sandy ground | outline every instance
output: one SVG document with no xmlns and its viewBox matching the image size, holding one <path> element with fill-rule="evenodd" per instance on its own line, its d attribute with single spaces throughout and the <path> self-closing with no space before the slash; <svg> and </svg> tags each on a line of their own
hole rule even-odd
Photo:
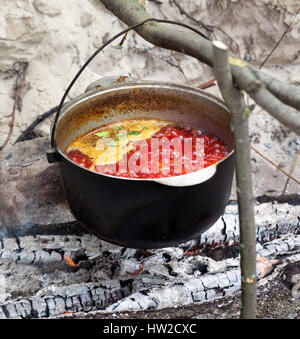
<svg viewBox="0 0 300 339">
<path fill-rule="evenodd" d="M 90 54 L 113 34 L 125 27 L 119 20 L 106 10 L 98 0 L 67 0 L 60 2 L 53 0 L 2 0 L 0 19 L 0 123 L 0 145 L 4 142 L 8 133 L 14 104 L 15 92 L 14 87 L 17 76 L 18 62 L 28 62 L 28 67 L 25 78 L 25 83 L 21 90 L 21 99 L 19 107 L 16 111 L 13 132 L 9 142 L 12 143 L 20 134 L 38 115 L 57 105 L 69 82 Z M 300 85 L 299 48 L 300 26 L 300 14 L 296 15 L 297 11 L 297 0 L 256 0 L 248 1 L 188 0 L 184 2 L 184 9 L 195 18 L 216 27 L 212 38 L 225 41 L 236 54 L 258 65 L 262 62 L 290 24 L 292 28 L 283 40 L 264 68 L 266 72 L 295 85 Z M 117 43 L 111 45 L 91 63 L 72 90 L 68 100 L 82 94 L 89 83 L 97 79 L 112 75 L 131 75 L 136 78 L 161 80 L 190 85 L 197 85 L 207 81 L 213 77 L 211 69 L 190 57 L 156 48 L 139 38 L 135 33 L 130 33 L 122 49 L 117 49 Z M 250 119 L 252 143 L 257 149 L 287 172 L 291 170 L 296 153 L 300 145 L 300 138 L 283 127 L 257 106 Z M 256 196 L 269 191 L 275 194 L 282 194 L 287 178 L 253 152 L 252 161 Z M 153 16 L 179 20 L 199 27 L 195 22 L 183 15 L 171 0 L 163 0 L 161 5 L 149 0 L 146 7 Z M 36 128 L 39 135 L 48 135 L 51 118 Z M 293 193 L 299 191 L 299 185 L 290 181 L 285 193 Z M 293 174 L 296 178 L 300 179 L 299 159 Z M 215 87 L 207 91 L 220 96 Z"/>
</svg>

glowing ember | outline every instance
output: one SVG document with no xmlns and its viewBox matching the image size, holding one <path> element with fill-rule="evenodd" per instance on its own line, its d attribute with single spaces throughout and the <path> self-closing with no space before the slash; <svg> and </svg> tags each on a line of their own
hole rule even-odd
<svg viewBox="0 0 300 339">
<path fill-rule="evenodd" d="M 75 262 L 69 257 L 64 255 L 63 258 L 66 263 L 70 266 L 75 267 L 77 267 L 77 263 L 76 265 Z"/>
</svg>

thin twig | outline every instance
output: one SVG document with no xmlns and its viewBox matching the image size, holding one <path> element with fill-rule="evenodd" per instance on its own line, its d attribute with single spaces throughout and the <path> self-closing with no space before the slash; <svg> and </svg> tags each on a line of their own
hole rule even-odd
<svg viewBox="0 0 300 339">
<path fill-rule="evenodd" d="M 274 46 L 272 49 L 261 64 L 260 63 L 259 69 L 261 69 L 272 55 L 274 52 L 278 47 L 284 38 L 291 29 L 293 27 L 291 27 L 294 22 L 295 19 L 300 10 L 300 6 L 298 10 L 296 13 L 291 22 L 286 29 Z"/>
<path fill-rule="evenodd" d="M 237 50 L 240 57 L 240 49 L 238 43 L 226 32 L 223 29 L 213 25 L 209 25 L 205 24 L 201 21 L 195 18 L 180 5 L 177 1 L 178 0 L 172 0 L 172 1 L 177 8 L 179 9 L 180 13 L 180 14 L 184 14 L 186 16 L 191 20 L 197 24 L 201 26 L 211 33 L 214 34 L 214 29 L 218 30 L 230 39 L 230 41 L 234 43 L 237 49 Z"/>
<path fill-rule="evenodd" d="M 296 164 L 298 160 L 300 153 L 300 148 L 299 148 L 296 154 L 290 171 L 289 176 L 286 181 L 284 187 L 283 192 L 282 190 L 282 195 L 284 195 L 286 191 L 287 187 L 289 183 L 289 181 L 292 177 L 292 175 L 296 166 Z M 298 182 L 299 183 L 300 185 L 300 182 Z"/>
<path fill-rule="evenodd" d="M 125 33 L 120 42 L 118 43 L 117 48 L 121 48 L 123 45 L 127 37 L 128 33 L 129 32 Z"/>
<path fill-rule="evenodd" d="M 180 12 L 180 14 L 184 14 L 186 16 L 191 20 L 197 24 L 201 26 L 205 29 L 211 33 L 213 32 L 213 27 L 202 22 L 202 21 L 195 18 L 182 7 L 176 0 L 172 0 L 172 3 L 177 7 Z"/>
<path fill-rule="evenodd" d="M 241 312 L 241 318 L 256 318 L 256 231 L 255 227 L 253 197 L 251 174 L 250 149 L 250 144 L 247 108 L 244 102 L 243 94 L 233 83 L 233 79 L 229 62 L 229 54 L 228 49 L 222 42 L 213 41 L 213 66 L 216 79 L 225 102 L 229 109 L 231 114 L 231 123 L 234 136 L 236 174 L 236 182 L 238 203 L 240 231 L 240 249 L 241 281 L 242 286 L 241 299 L 242 303 Z"/>
<path fill-rule="evenodd" d="M 151 56 L 150 57 L 159 59 L 165 62 L 171 66 L 176 68 L 181 73 L 182 73 L 182 69 L 180 69 L 180 65 L 178 63 L 177 59 L 173 56 L 175 59 L 177 63 L 175 65 L 175 63 L 171 61 L 166 58 L 159 55 L 157 55 L 148 51 L 142 51 L 136 48 L 134 48 L 133 51 L 144 54 L 147 53 L 147 56 Z M 184 75 L 184 77 L 186 81 L 186 77 Z"/>
<path fill-rule="evenodd" d="M 265 160 L 268 162 L 278 170 L 281 172 L 290 179 L 297 183 L 298 184 L 300 184 L 300 181 L 295 178 L 290 174 L 285 171 L 276 164 L 271 160 L 265 156 L 265 155 L 258 151 L 255 147 L 251 146 L 252 149 Z"/>
<path fill-rule="evenodd" d="M 217 83 L 216 79 L 214 78 L 210 80 L 209 81 L 204 83 L 197 86 L 196 87 L 203 90 L 211 87 L 216 85 Z"/>
<path fill-rule="evenodd" d="M 176 64 L 169 60 L 159 55 L 157 55 L 148 51 L 137 49 L 139 48 L 133 47 L 135 48 L 130 48 L 135 52 L 143 54 L 147 53 L 147 56 L 151 56 L 150 57 L 159 59 L 176 68 L 183 76 L 187 84 L 191 83 L 190 82 L 185 73 L 181 65 L 179 60 L 176 55 L 174 51 L 171 56 L 175 59 L 176 63 Z"/>
<path fill-rule="evenodd" d="M 175 53 L 173 53 L 173 58 L 175 59 L 178 66 L 179 71 L 180 71 L 184 78 L 187 84 L 190 84 L 190 82 L 185 73 L 182 67 L 180 62 Z"/>
<path fill-rule="evenodd" d="M 47 118 L 49 117 L 56 112 L 57 112 L 59 106 L 55 106 L 48 111 L 40 115 L 29 125 L 15 141 L 14 144 L 26 140 L 26 138 L 33 129 Z"/>
<path fill-rule="evenodd" d="M 15 83 L 14 88 L 14 104 L 12 110 L 11 116 L 11 120 L 9 124 L 9 131 L 7 136 L 4 142 L 0 147 L 1 152 L 8 143 L 12 135 L 15 121 L 15 115 L 17 108 L 21 113 L 21 93 L 23 86 L 24 88 L 25 82 L 26 72 L 28 67 L 28 63 L 26 62 L 22 62 L 24 63 L 19 63 L 19 69 L 17 70 L 17 74 Z"/>
</svg>

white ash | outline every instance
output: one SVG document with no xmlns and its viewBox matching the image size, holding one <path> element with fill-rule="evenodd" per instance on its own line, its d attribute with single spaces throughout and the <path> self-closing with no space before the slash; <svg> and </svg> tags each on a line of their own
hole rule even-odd
<svg viewBox="0 0 300 339">
<path fill-rule="evenodd" d="M 127 297 L 108 307 L 107 310 L 116 312 L 130 310 L 135 311 L 154 308 L 157 309 L 191 304 L 194 302 L 202 302 L 228 295 L 232 295 L 240 290 L 240 279 L 239 258 L 224 260 L 221 264 L 211 259 L 197 256 L 192 259 L 208 265 L 207 273 L 197 278 L 192 278 L 184 271 L 185 261 L 180 263 L 181 270 L 176 269 L 178 262 L 169 265 L 177 274 L 176 278 L 180 278 L 180 282 L 174 282 L 151 289 L 148 284 L 141 285 L 142 291 L 139 291 Z M 283 255 L 291 251 L 300 252 L 300 236 L 292 237 L 284 235 L 281 239 L 277 239 L 262 246 L 258 246 L 257 254 L 271 258 Z M 299 260 L 299 254 L 294 254 L 295 260 Z M 144 265 L 145 272 L 147 270 L 146 265 Z M 258 271 L 258 277 L 260 277 L 260 271 Z M 162 275 L 159 270 L 158 275 Z M 219 272 L 213 274 L 210 272 Z M 167 275 L 163 274 L 164 278 Z M 289 247 L 288 251 L 285 250 Z"/>
<path fill-rule="evenodd" d="M 168 248 L 150 251 L 152 256 L 136 259 L 136 250 L 123 248 L 108 244 L 89 235 L 91 247 L 98 243 L 98 257 L 84 261 L 94 260 L 94 265 L 88 268 L 83 267 L 79 261 L 77 269 L 71 268 L 64 263 L 59 266 L 35 265 L 28 265 L 0 259 L 0 273 L 6 277 L 5 299 L 0 304 L 0 317 L 5 318 L 55 317 L 68 312 L 93 312 L 99 310 L 108 312 L 156 309 L 185 305 L 197 302 L 202 302 L 233 294 L 240 290 L 240 280 L 239 257 L 231 258 L 219 261 L 200 255 L 187 256 L 182 247 Z M 299 259 L 300 245 L 300 236 L 288 234 L 269 242 L 257 245 L 257 254 L 270 259 L 289 255 Z M 64 251 L 70 255 L 77 250 L 76 242 L 65 241 L 70 246 Z M 265 281 L 260 276 L 258 272 L 259 281 Z M 37 242 L 34 247 L 39 252 Z M 97 254 L 92 250 L 93 255 Z"/>
<path fill-rule="evenodd" d="M 58 316 L 66 312 L 90 312 L 100 310 L 111 311 L 157 309 L 169 306 L 179 306 L 196 302 L 202 302 L 233 294 L 240 290 L 239 258 L 236 252 L 230 250 L 226 260 L 222 255 L 238 244 L 239 238 L 237 205 L 233 203 L 227 206 L 225 213 L 212 228 L 197 239 L 179 246 L 155 250 L 149 250 L 150 256 L 139 250 L 124 248 L 110 244 L 88 234 L 80 236 L 54 236 L 40 235 L 15 238 L 2 238 L 0 245 L 0 275 L 6 283 L 0 292 L 0 316 L 12 318 L 19 317 L 47 317 Z M 286 254 L 297 256 L 300 247 L 299 232 L 299 206 L 274 201 L 255 205 L 257 225 L 257 254 L 271 260 Z M 215 252 L 221 251 L 221 260 L 215 260 L 204 255 L 209 248 L 212 258 Z M 64 256 L 76 261 L 77 267 L 69 267 L 65 261 Z M 267 280 L 261 277 L 262 273 L 258 271 L 259 282 Z M 194 252 L 188 256 L 189 251 Z"/>
<path fill-rule="evenodd" d="M 63 262 L 62 253 L 69 257 L 76 256 L 78 251 L 83 252 L 89 258 L 99 255 L 100 252 L 109 251 L 112 257 L 120 252 L 120 247 L 109 244 L 100 240 L 92 235 L 87 234 L 82 236 L 48 236 L 44 235 L 28 236 L 17 238 L 6 238 L 4 234 L 0 244 L 0 258 L 5 259 L 9 259 L 15 262 L 26 264 L 58 263 Z M 263 243 L 285 234 L 296 234 L 300 232 L 300 205 L 293 206 L 287 203 L 270 202 L 255 205 L 256 233 L 258 243 Z M 227 206 L 224 214 L 210 229 L 198 238 L 187 243 L 183 244 L 178 247 L 178 251 L 182 248 L 187 249 L 195 246 L 201 249 L 208 246 L 230 246 L 239 242 L 239 226 L 237 204 L 234 203 Z M 127 249 L 127 250 L 129 256 L 131 251 Z M 129 262 L 128 265 L 134 265 Z"/>
</svg>

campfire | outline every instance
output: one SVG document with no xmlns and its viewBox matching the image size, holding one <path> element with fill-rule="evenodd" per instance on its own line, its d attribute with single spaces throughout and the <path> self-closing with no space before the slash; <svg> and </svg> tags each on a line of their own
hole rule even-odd
<svg viewBox="0 0 300 339">
<path fill-rule="evenodd" d="M 57 166 L 47 164 L 44 153 L 49 146 L 46 139 L 41 138 L 8 147 L 1 155 L 1 166 L 0 179 L 2 187 L 6 187 L 5 192 L 1 191 L 1 200 L 5 207 L 1 206 L 0 233 L 0 318 L 34 318 L 65 317 L 77 315 L 84 316 L 100 313 L 111 315 L 117 312 L 147 311 L 201 303 L 232 297 L 240 291 L 238 211 L 236 201 L 230 201 L 223 215 L 210 230 L 195 239 L 177 246 L 158 249 L 131 249 L 110 244 L 90 234 L 74 219 L 65 203 Z M 256 198 L 255 208 L 257 227 L 258 285 L 262 286 L 279 278 L 286 266 L 300 261 L 299 211 L 299 195 L 276 198 L 261 196 Z"/>
</svg>

